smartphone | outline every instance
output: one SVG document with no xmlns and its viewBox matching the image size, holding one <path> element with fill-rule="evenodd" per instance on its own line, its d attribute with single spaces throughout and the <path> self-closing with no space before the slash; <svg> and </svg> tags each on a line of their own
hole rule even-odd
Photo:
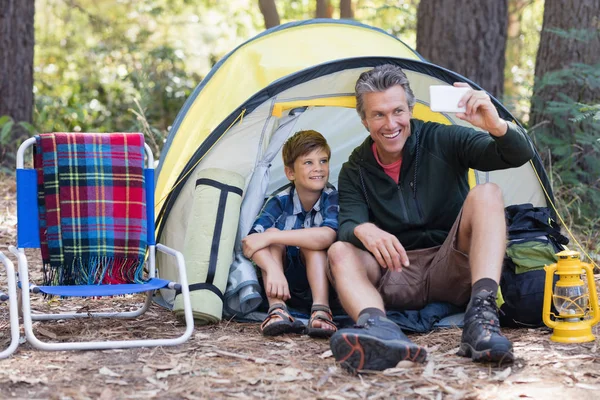
<svg viewBox="0 0 600 400">
<path fill-rule="evenodd" d="M 466 106 L 458 107 L 458 103 L 465 93 L 472 89 L 469 87 L 457 87 L 445 85 L 432 85 L 430 88 L 430 109 L 435 112 L 445 112 L 460 113 L 466 111 Z"/>
</svg>

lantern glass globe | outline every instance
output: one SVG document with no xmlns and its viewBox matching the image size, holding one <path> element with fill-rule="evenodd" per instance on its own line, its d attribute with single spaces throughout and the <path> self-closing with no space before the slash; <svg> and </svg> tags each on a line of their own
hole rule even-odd
<svg viewBox="0 0 600 400">
<path fill-rule="evenodd" d="M 553 302 L 556 309 L 561 316 L 577 316 L 581 317 L 585 315 L 588 307 L 588 292 L 586 286 L 579 285 L 575 286 L 562 287 L 556 286 L 554 289 Z"/>
</svg>

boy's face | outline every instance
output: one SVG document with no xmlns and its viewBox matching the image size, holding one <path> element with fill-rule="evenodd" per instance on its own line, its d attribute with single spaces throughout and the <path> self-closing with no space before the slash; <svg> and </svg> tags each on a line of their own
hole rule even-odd
<svg viewBox="0 0 600 400">
<path fill-rule="evenodd" d="M 329 158 L 325 149 L 316 149 L 310 153 L 300 156 L 295 160 L 293 168 L 285 166 L 285 172 L 288 179 L 294 182 L 297 190 L 320 191 L 325 187 L 329 177 Z"/>
</svg>

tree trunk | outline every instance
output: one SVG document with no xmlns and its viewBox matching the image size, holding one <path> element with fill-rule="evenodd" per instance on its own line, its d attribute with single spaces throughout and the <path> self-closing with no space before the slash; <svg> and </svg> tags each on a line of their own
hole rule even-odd
<svg viewBox="0 0 600 400">
<path fill-rule="evenodd" d="M 541 87 L 541 79 L 549 72 L 562 70 L 576 63 L 591 65 L 598 65 L 600 61 L 600 0 L 565 0 L 561 1 L 546 1 L 545 5 L 542 32 L 535 67 L 535 80 L 530 119 L 532 126 L 548 121 L 549 117 L 545 109 L 549 102 L 561 99 L 561 95 L 566 95 L 575 101 L 587 104 L 597 104 L 600 100 L 600 92 L 595 85 L 590 85 L 572 80 L 559 85 L 554 85 Z M 578 40 L 550 31 L 554 29 L 568 31 L 572 29 L 580 31 L 586 30 L 590 36 L 585 40 Z"/>
<path fill-rule="evenodd" d="M 508 10 L 507 0 L 420 0 L 417 16 L 417 51 L 431 62 L 447 68 L 470 79 L 499 99 L 503 94 L 505 57 Z"/>
<path fill-rule="evenodd" d="M 343 19 L 353 19 L 354 17 L 354 12 L 352 6 L 352 0 L 340 0 L 340 18 Z"/>
<path fill-rule="evenodd" d="M 317 0 L 316 7 L 316 18 L 332 18 L 333 10 L 333 9 L 330 3 L 330 0 Z"/>
<path fill-rule="evenodd" d="M 17 122 L 22 121 L 31 123 L 32 119 L 33 99 L 33 66 L 34 44 L 34 20 L 35 0 L 0 0 L 0 116 L 7 115 Z"/>
<path fill-rule="evenodd" d="M 268 29 L 272 27 L 280 25 L 280 20 L 278 12 L 276 7 L 275 0 L 259 0 L 259 9 L 263 16 L 265 23 L 265 29 Z"/>
<path fill-rule="evenodd" d="M 584 227 L 589 226 L 591 232 L 598 227 L 597 218 L 600 207 L 600 144 L 597 140 L 600 129 L 600 123 L 591 116 L 581 119 L 581 104 L 593 106 L 600 104 L 600 92 L 598 88 L 600 79 L 600 0 L 545 1 L 542 30 L 535 68 L 535 77 L 530 116 L 530 131 L 545 161 L 552 166 L 551 173 L 560 178 L 560 206 L 562 212 L 566 212 L 572 222 Z"/>
</svg>

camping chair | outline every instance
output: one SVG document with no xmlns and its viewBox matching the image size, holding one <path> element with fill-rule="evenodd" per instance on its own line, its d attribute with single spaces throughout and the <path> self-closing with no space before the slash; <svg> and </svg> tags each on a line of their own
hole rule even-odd
<svg viewBox="0 0 600 400">
<path fill-rule="evenodd" d="M 81 350 L 176 345 L 185 342 L 191 335 L 194 327 L 184 260 L 181 253 L 161 244 L 156 244 L 154 234 L 154 162 L 152 153 L 141 134 L 103 134 L 58 133 L 39 135 L 22 143 L 17 152 L 17 248 L 11 246 L 10 251 L 17 256 L 21 288 L 30 288 L 22 291 L 23 322 L 27 341 L 37 348 L 44 350 Z M 186 331 L 177 338 L 72 342 L 43 342 L 35 336 L 32 327 L 32 320 L 50 320 L 92 317 L 121 318 L 134 318 L 143 314 L 151 305 L 153 291 L 164 288 L 182 291 Z M 146 292 L 145 304 L 135 311 L 117 312 L 72 312 L 49 314 L 32 312 L 29 292 L 62 297 L 91 297 L 114 296 Z M 179 283 L 155 278 L 155 249 L 177 258 Z M 29 281 L 28 262 L 24 252 L 24 248 L 41 248 L 45 284 L 38 286 Z M 25 169 L 23 161 L 25 150 L 35 143 L 35 169 Z M 148 269 L 148 281 L 143 280 L 144 264 Z M 146 168 L 144 168 L 144 151 L 146 155 Z"/>
<path fill-rule="evenodd" d="M 13 263 L 0 251 L 0 260 L 6 269 L 8 286 L 8 295 L 0 291 L 0 302 L 9 301 L 9 314 L 11 338 L 10 345 L 4 350 L 0 352 L 0 359 L 10 356 L 17 348 L 19 341 L 18 309 L 17 300 L 16 281 Z"/>
</svg>

